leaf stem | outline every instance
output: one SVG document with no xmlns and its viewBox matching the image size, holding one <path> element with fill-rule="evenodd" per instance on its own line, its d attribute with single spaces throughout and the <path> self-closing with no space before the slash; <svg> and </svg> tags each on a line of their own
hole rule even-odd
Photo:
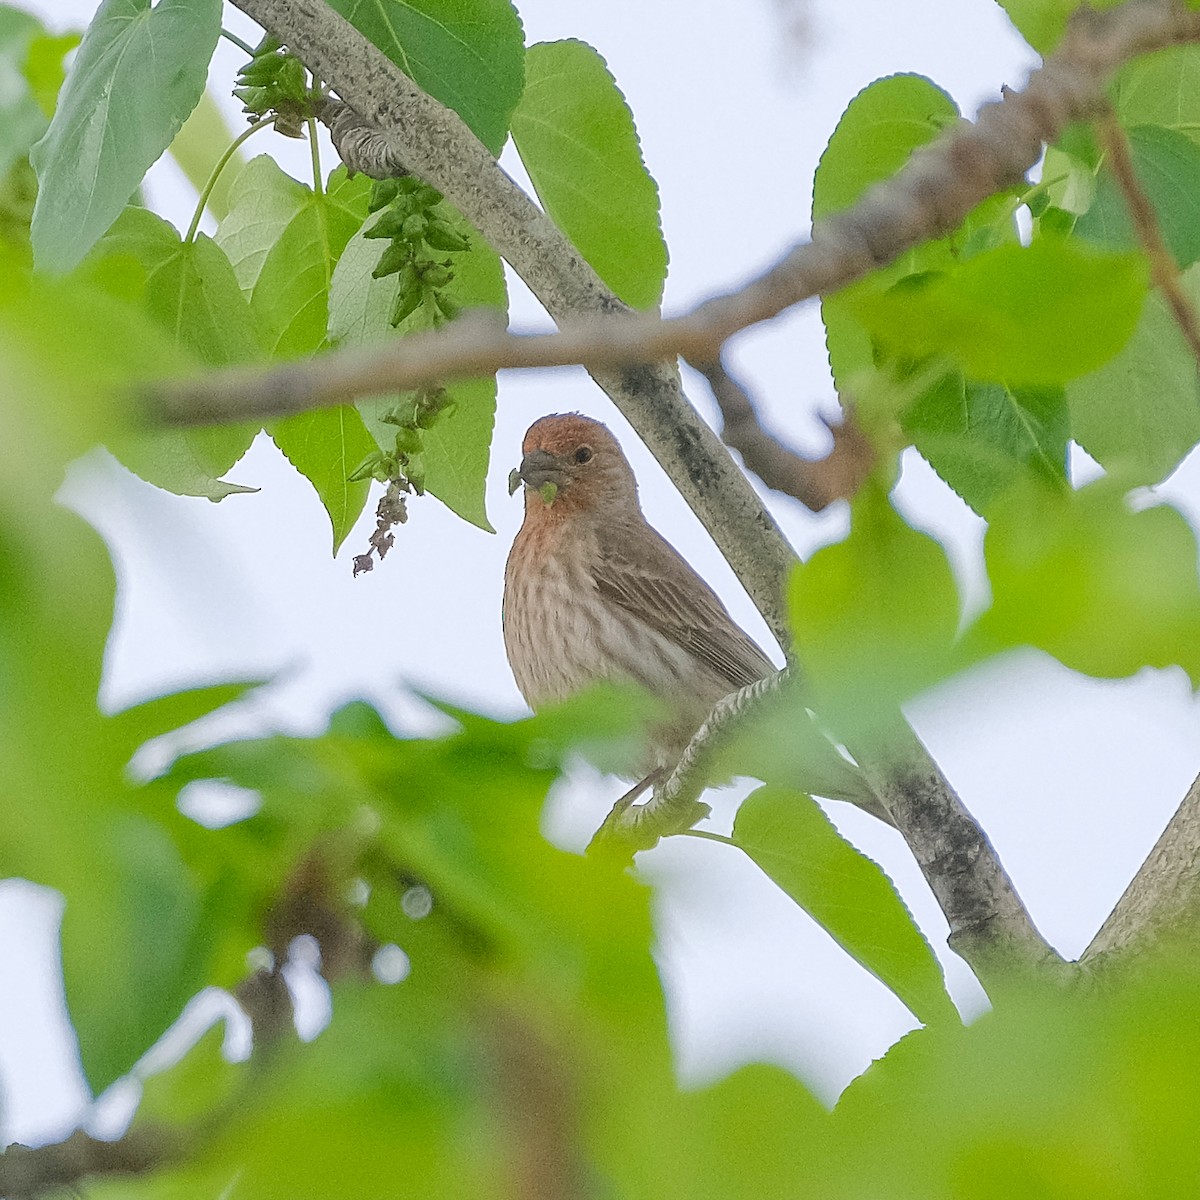
<svg viewBox="0 0 1200 1200">
<path fill-rule="evenodd" d="M 229 30 L 222 28 L 221 35 L 242 50 L 253 59 L 255 52 L 253 47 Z"/>
<path fill-rule="evenodd" d="M 309 116 L 307 120 L 313 173 L 313 188 L 315 195 L 323 195 L 323 189 L 317 123 L 314 117 Z"/>
<path fill-rule="evenodd" d="M 211 193 L 222 171 L 241 145 L 254 133 L 273 122 L 274 117 L 268 115 L 257 120 L 233 140 L 217 162 L 199 197 L 189 228 L 183 240 L 184 244 L 189 244 L 194 240 L 198 230 L 200 220 Z"/>
<path fill-rule="evenodd" d="M 727 836 L 708 831 L 691 828 L 686 830 L 680 831 L 679 836 L 691 837 L 718 842 L 724 844 L 736 847 L 738 845 L 734 840 Z"/>
</svg>

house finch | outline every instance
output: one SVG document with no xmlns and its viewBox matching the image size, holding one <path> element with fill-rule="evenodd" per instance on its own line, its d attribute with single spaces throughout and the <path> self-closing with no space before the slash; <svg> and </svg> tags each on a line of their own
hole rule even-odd
<svg viewBox="0 0 1200 1200">
<path fill-rule="evenodd" d="M 667 717 L 648 732 L 653 754 L 646 773 L 674 766 L 690 739 L 721 698 L 775 670 L 763 652 L 733 621 L 717 596 L 668 542 L 644 519 L 634 474 L 613 434 L 603 424 L 578 414 L 544 416 L 530 427 L 522 445 L 523 459 L 512 481 L 524 483 L 525 516 L 506 563 L 502 626 L 508 659 L 519 689 L 532 708 L 562 700 L 601 680 L 635 681 L 663 703 Z"/>
</svg>

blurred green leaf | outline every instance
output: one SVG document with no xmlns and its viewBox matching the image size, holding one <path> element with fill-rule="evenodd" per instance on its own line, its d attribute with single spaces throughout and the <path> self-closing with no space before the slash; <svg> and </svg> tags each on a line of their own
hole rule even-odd
<svg viewBox="0 0 1200 1200">
<path fill-rule="evenodd" d="M 939 963 L 891 882 L 880 867 L 843 838 L 810 796 L 792 789 L 764 786 L 752 793 L 740 806 L 733 828 L 733 841 L 852 957 L 890 989 L 925 1023 L 957 1022 L 957 1014 L 946 992 Z"/>
<path fill-rule="evenodd" d="M 659 1193 L 702 1200 L 763 1200 L 767 1197 L 806 1197 L 820 1195 L 826 1173 L 825 1160 L 830 1151 L 829 1115 L 797 1079 L 778 1067 L 759 1064 L 743 1067 L 730 1076 L 702 1090 L 686 1092 L 677 1102 L 678 1123 L 690 1132 L 693 1144 L 687 1155 L 693 1179 L 685 1182 L 674 1193 Z"/>
<path fill-rule="evenodd" d="M 225 1022 L 218 1022 L 208 1029 L 178 1062 L 145 1078 L 137 1118 L 139 1123 L 179 1124 L 185 1121 L 201 1121 L 209 1119 L 233 1098 L 248 1073 L 244 1065 L 232 1063 L 224 1057 Z"/>
<path fill-rule="evenodd" d="M 951 272 L 908 280 L 885 294 L 857 288 L 850 303 L 856 317 L 889 353 L 908 360 L 934 355 L 952 355 L 971 378 L 1019 387 L 1055 386 L 1102 365 L 1120 351 L 1136 327 L 1146 296 L 1146 271 L 1139 255 L 1098 255 L 1064 241 L 1041 239 L 1028 246 L 1002 246 L 965 261 Z"/>
<path fill-rule="evenodd" d="M 361 514 L 369 492 L 370 480 L 352 481 L 348 478 L 368 454 L 376 449 L 376 444 L 354 406 L 316 409 L 271 423 L 268 432 L 292 465 L 312 483 L 331 521 L 333 538 L 332 551 L 334 556 Z"/>
<path fill-rule="evenodd" d="M 40 182 L 32 229 L 35 262 L 45 271 L 57 273 L 72 269 L 120 213 L 154 161 L 167 148 L 204 91 L 208 63 L 220 34 L 221 0 L 161 0 L 152 8 L 149 0 L 104 0 L 85 34 L 50 126 L 30 154 Z"/>
<path fill-rule="evenodd" d="M 822 548 L 794 571 L 789 590 L 789 605 L 797 652 L 812 692 L 812 705 L 840 739 L 852 744 L 889 726 L 897 705 L 952 672 L 952 649 L 959 618 L 958 593 L 945 552 L 937 541 L 907 525 L 876 486 L 867 486 L 852 502 L 851 530 L 845 541 Z"/>
<path fill-rule="evenodd" d="M 526 86 L 512 118 L 513 139 L 542 205 L 608 285 L 625 302 L 635 308 L 651 308 L 660 302 L 667 266 L 667 252 L 660 226 L 658 191 L 643 162 L 633 118 L 602 58 L 589 46 L 576 40 L 534 44 L 526 51 Z"/>
<path fill-rule="evenodd" d="M 25 76 L 24 66 L 31 44 L 45 32 L 38 20 L 31 15 L 4 5 L 0 10 L 0 179 L 4 176 L 18 159 L 25 155 L 45 129 L 47 121 Z"/>
<path fill-rule="evenodd" d="M 523 34 L 519 16 L 509 0 L 330 0 L 330 4 L 423 89 L 459 114 L 475 134 L 494 155 L 498 155 L 506 140 L 511 113 L 520 98 L 523 84 Z"/>
<path fill-rule="evenodd" d="M 93 860 L 100 860 L 85 888 L 79 878 L 70 878 L 62 927 L 63 969 L 67 1002 L 79 1035 L 81 1059 L 89 1082 L 97 1093 L 124 1074 L 178 1016 L 187 1000 L 205 983 L 211 928 L 206 927 L 202 892 L 162 828 L 139 818 L 110 819 L 88 839 Z"/>
<path fill-rule="evenodd" d="M 989 1013 L 964 1030 L 947 1024 L 907 1036 L 846 1090 L 836 1109 L 830 1132 L 840 1153 L 837 1177 L 825 1183 L 833 1195 L 884 1195 L 902 1200 L 927 1200 L 931 1197 L 980 1200 L 1032 1195 L 1060 1200 L 1164 1200 L 1187 1193 L 1200 1171 L 1200 1153 L 1193 1132 L 1200 1109 L 1187 1082 L 1200 1067 L 1195 972 L 1182 972 L 1174 979 L 1160 968 L 1118 987 L 1064 992 L 1052 990 Z"/>
<path fill-rule="evenodd" d="M 204 978 L 210 950 L 204 934 L 209 887 L 188 872 L 163 827 L 142 816 L 135 786 L 126 777 L 127 759 L 144 732 L 161 732 L 161 714 L 112 721 L 99 713 L 97 695 L 114 600 L 114 574 L 100 538 L 76 516 L 51 502 L 66 462 L 123 425 L 130 384 L 178 369 L 181 352 L 136 305 L 120 302 L 81 279 L 35 280 L 14 271 L 0 288 L 0 417 L 8 434 L 0 443 L 0 678 L 0 816 L 5 828 L 0 875 L 21 877 L 60 890 L 66 902 L 62 929 L 66 995 L 88 1081 L 98 1090 L 126 1071 L 177 1016 L 183 1003 Z"/>
<path fill-rule="evenodd" d="M 239 681 L 206 685 L 147 699 L 120 711 L 111 718 L 112 736 L 121 740 L 132 750 L 146 742 L 192 723 L 224 706 L 235 702 L 262 685 L 262 681 Z"/>
<path fill-rule="evenodd" d="M 43 34 L 36 35 L 29 44 L 24 63 L 24 72 L 30 91 L 43 114 L 48 119 L 52 117 L 57 106 L 57 100 L 66 76 L 65 57 L 81 43 L 81 34 L 73 32 L 59 35 Z"/>
<path fill-rule="evenodd" d="M 986 515 L 989 505 L 1015 481 L 1029 475 L 1066 485 L 1067 449 L 1071 434 L 1065 396 L 1060 388 L 1018 388 L 968 381 L 956 373 L 949 373 L 921 396 L 902 418 L 904 431 L 945 482 L 977 512 Z"/>
<path fill-rule="evenodd" d="M 739 775 L 833 799 L 853 800 L 865 796 L 866 785 L 859 771 L 840 753 L 809 711 L 803 687 L 785 687 L 771 697 L 765 698 L 740 720 L 727 741 L 718 747 L 710 777 L 715 779 Z"/>
<path fill-rule="evenodd" d="M 896 75 L 874 81 L 855 96 L 843 114 L 815 171 L 813 197 L 813 222 L 845 209 L 862 198 L 871 186 L 894 176 L 913 154 L 958 120 L 959 112 L 951 97 L 926 78 L 918 75 Z M 1004 193 L 982 203 L 951 236 L 918 245 L 872 276 L 864 290 L 880 291 L 913 273 L 953 268 L 957 262 L 999 244 L 1015 241 L 1014 202 Z M 874 366 L 874 353 L 869 336 L 843 293 L 822 298 L 822 310 L 831 367 L 840 392 L 854 394 L 856 377 Z"/>
<path fill-rule="evenodd" d="M 1072 380 L 1066 390 L 1074 439 L 1102 465 L 1130 483 L 1157 483 L 1173 471 L 1200 439 L 1200 396 L 1196 360 L 1165 300 L 1157 291 L 1151 294 L 1132 338 L 1117 356 L 1094 372 Z M 1181 285 L 1195 303 L 1200 302 L 1200 265 L 1195 265 L 1181 276 Z"/>
<path fill-rule="evenodd" d="M 1179 131 L 1194 141 L 1200 141 L 1200 48 L 1192 44 L 1184 44 L 1137 56 L 1120 68 L 1111 87 L 1115 110 L 1122 124 L 1127 128 L 1143 125 L 1151 125 Z"/>
<path fill-rule="evenodd" d="M 1184 269 L 1200 259 L 1200 145 L 1182 132 L 1156 126 L 1137 126 L 1127 131 L 1135 174 L 1152 205 L 1166 246 L 1177 264 Z M 1092 204 L 1075 222 L 1075 233 L 1088 242 L 1107 250 L 1135 250 L 1140 246 L 1122 193 L 1110 170 L 1101 167 Z"/>
<path fill-rule="evenodd" d="M 984 546 L 994 605 L 979 618 L 968 639 L 987 653 L 1022 645 L 1037 646 L 1076 671 L 1104 678 L 1129 676 L 1143 667 L 1183 666 L 1194 682 L 1200 681 L 1200 578 L 1197 573 L 1197 539 L 1182 514 L 1163 504 L 1134 512 L 1117 481 L 1102 479 L 1076 492 L 1050 491 L 1032 484 L 1012 491 L 993 511 Z"/>
<path fill-rule="evenodd" d="M 1047 54 L 1056 47 L 1066 29 L 1067 21 L 1079 6 L 1074 0 L 997 0 L 1016 28 L 1033 48 L 1043 55 Z M 1113 7 L 1121 0 L 1096 0 L 1092 7 L 1101 10 Z"/>
<path fill-rule="evenodd" d="M 493 531 L 485 510 L 485 489 L 495 411 L 496 380 L 492 377 L 449 384 L 445 389 L 453 407 L 422 435 L 427 490 L 466 520 L 489 532 Z M 361 232 L 350 239 L 334 273 L 329 302 L 329 338 L 336 343 L 367 344 L 433 327 L 434 317 L 423 304 L 393 330 L 390 319 L 397 293 L 397 275 L 374 280 L 371 275 L 381 253 L 381 240 L 363 237 Z M 444 200 L 437 210 L 438 216 L 468 238 L 471 249 L 451 255 L 454 279 L 443 292 L 462 309 L 486 306 L 507 313 L 507 296 L 501 260 L 481 236 Z M 363 399 L 357 406 L 369 431 L 383 450 L 394 449 L 396 428 L 380 419 L 397 405 L 401 396 L 390 394 Z"/>
</svg>

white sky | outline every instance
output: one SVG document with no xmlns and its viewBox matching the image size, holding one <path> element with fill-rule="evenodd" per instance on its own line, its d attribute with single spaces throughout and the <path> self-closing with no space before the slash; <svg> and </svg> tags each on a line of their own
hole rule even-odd
<svg viewBox="0 0 1200 1200">
<path fill-rule="evenodd" d="M 428 718 L 400 689 L 405 681 L 506 716 L 523 711 L 504 658 L 499 623 L 502 565 L 521 513 L 504 486 L 524 429 L 543 412 L 581 409 L 610 423 L 631 454 L 650 518 L 715 585 L 740 620 L 766 644 L 764 628 L 711 543 L 605 397 L 577 370 L 502 379 L 488 504 L 498 537 L 469 528 L 431 500 L 414 504 L 391 556 L 371 574 L 352 581 L 349 558 L 365 548 L 370 512 L 331 561 L 328 523 L 311 489 L 262 438 L 230 476 L 263 492 L 214 504 L 164 495 L 96 456 L 74 471 L 67 491 L 113 545 L 121 585 L 104 695 L 110 707 L 199 680 L 254 675 L 278 679 L 238 727 L 314 729 L 332 704 L 355 695 L 372 699 L 408 728 Z M 766 265 L 807 230 L 812 172 L 848 99 L 874 78 L 903 70 L 924 73 L 952 93 L 969 116 L 1005 82 L 1019 87 L 1033 59 L 992 0 L 812 0 L 806 5 L 767 0 L 609 0 L 603 4 L 518 0 L 530 41 L 579 36 L 600 49 L 632 105 L 649 167 L 660 184 L 671 265 L 665 307 L 680 309 Z M 1080 678 L 1033 653 L 976 673 L 913 706 L 912 719 L 991 837 L 1043 932 L 1068 956 L 1081 951 L 1146 853 L 1195 774 L 1200 715 L 1181 672 L 1160 672 L 1109 685 Z M 641 859 L 658 886 L 661 956 L 683 1076 L 701 1080 L 753 1057 L 787 1063 L 828 1099 L 912 1024 L 907 1012 L 732 849 L 680 839 Z M 77 1116 L 82 1094 L 56 991 L 51 938 L 55 898 L 20 885 L 0 885 L 0 958 L 9 968 L 0 992 L 0 1063 L 8 1137 L 31 1141 L 52 1136 Z M 802 445 L 821 445 L 817 413 L 835 410 L 818 316 L 811 306 L 742 337 L 734 355 L 769 421 Z M 832 806 L 840 827 L 886 867 L 944 959 L 953 993 L 968 1013 L 981 1003 L 970 973 L 944 948 L 945 924 L 899 837 L 856 812 Z M 979 594 L 981 524 L 918 460 L 910 460 L 898 494 L 907 514 L 946 540 L 964 582 Z M 562 844 L 582 846 L 623 785 L 583 774 L 551 803 L 546 827 Z M 771 497 L 772 508 L 802 555 L 843 533 L 843 512 L 814 517 L 792 501 Z M 166 160 L 152 170 L 147 195 L 160 210 L 185 225 L 195 194 Z M 95 5 L 85 0 L 25 0 L 57 29 L 84 24 Z M 1161 492 L 1200 517 L 1200 469 L 1193 458 Z M 247 149 L 277 153 L 298 178 L 308 177 L 304 146 L 262 134 Z M 225 87 L 243 56 L 222 42 L 213 77 Z M 536 304 L 514 287 L 513 320 L 526 326 L 541 319 Z M 712 795 L 718 826 L 728 826 L 738 793 Z M 707 415 L 712 409 L 694 378 L 689 393 Z M 229 13 L 228 26 L 253 38 L 241 13 Z M 809 30 L 802 41 L 788 31 L 797 14 Z"/>
</svg>

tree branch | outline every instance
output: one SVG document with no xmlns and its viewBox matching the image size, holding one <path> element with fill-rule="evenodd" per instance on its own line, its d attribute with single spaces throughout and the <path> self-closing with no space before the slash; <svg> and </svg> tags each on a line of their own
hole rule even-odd
<svg viewBox="0 0 1200 1200">
<path fill-rule="evenodd" d="M 621 313 L 626 311 L 556 225 L 503 171 L 457 115 L 423 92 L 393 63 L 322 0 L 237 0 L 238 7 L 285 43 L 354 110 L 360 120 L 392 144 L 398 161 L 440 190 L 513 267 L 557 322 L 584 315 Z M 714 540 L 782 646 L 790 641 L 782 596 L 783 580 L 796 559 L 774 520 L 721 443 L 684 396 L 675 363 L 647 365 L 626 358 L 621 365 L 597 364 L 591 374 L 637 431 Z M 204 420 L 223 420 L 210 402 Z M 304 364 L 306 371 L 319 370 L 318 360 Z"/>
<path fill-rule="evenodd" d="M 1173 945 L 1195 954 L 1200 928 L 1200 776 L 1192 784 L 1180 806 L 1128 887 L 1081 957 L 1082 965 L 1103 967 L 1125 963 L 1151 950 L 1170 949 Z"/>
<path fill-rule="evenodd" d="M 1066 969 L 1066 964 L 1040 934 L 988 839 L 952 789 L 913 730 L 901 721 L 890 733 L 887 752 L 858 756 L 868 779 L 909 846 L 950 925 L 949 945 L 969 964 L 989 992 L 1055 969 Z"/>
<path fill-rule="evenodd" d="M 813 512 L 819 512 L 835 501 L 852 497 L 870 474 L 879 459 L 870 441 L 849 412 L 841 423 L 826 423 L 833 439 L 833 447 L 825 458 L 810 459 L 783 444 L 763 428 L 754 405 L 743 386 L 728 373 L 721 361 L 705 364 L 693 364 L 707 380 L 724 420 L 721 435 L 726 444 L 740 453 L 746 466 L 767 486 L 797 499 Z"/>
<path fill-rule="evenodd" d="M 1102 101 L 1099 69 L 1082 70 L 1070 60 L 1032 80 L 1026 96 L 986 108 L 976 128 L 963 127 L 913 159 L 896 179 L 814 230 L 814 238 L 741 292 L 717 298 L 674 322 L 626 311 L 547 216 L 509 179 L 458 117 L 423 92 L 321 0 L 236 0 L 241 8 L 290 47 L 343 98 L 368 128 L 358 135 L 378 149 L 377 137 L 389 142 L 397 162 L 438 188 L 522 276 L 564 331 L 538 339 L 517 339 L 485 321 L 453 324 L 442 332 L 397 339 L 375 352 L 340 352 L 282 370 L 293 388 L 305 388 L 302 378 L 336 380 L 337 399 L 525 362 L 532 342 L 543 347 L 541 362 L 583 362 L 637 430 L 712 536 L 783 647 L 790 646 L 781 585 L 795 555 L 715 434 L 701 420 L 680 389 L 675 356 L 713 362 L 729 334 L 809 296 L 849 283 L 921 241 L 954 228 L 982 198 L 1020 178 L 1041 154 L 1041 140 Z M 985 973 L 988 935 L 1005 941 L 1011 957 L 1022 951 L 1029 971 L 1054 957 L 1028 920 L 990 846 L 912 731 L 903 777 L 886 782 L 894 799 L 885 803 L 923 867 L 943 862 L 937 833 L 927 821 L 905 820 L 914 786 L 923 805 L 972 832 L 979 895 L 973 895 L 971 877 L 950 888 L 930 880 L 940 901 L 966 907 L 946 912 L 961 952 Z M 220 390 L 231 377 L 218 372 L 197 384 L 162 387 L 151 396 L 159 415 L 179 421 L 228 418 L 234 393 Z M 376 367 L 368 367 L 360 394 L 354 373 L 379 362 L 389 363 L 386 387 Z M 254 380 L 238 374 L 238 414 L 245 417 L 244 396 Z M 463 344 L 473 347 L 469 373 L 453 363 Z M 1131 39 L 1125 37 L 1107 58 L 1119 62 Z M 1139 8 L 1162 10 L 1161 0 L 1135 0 Z M 490 361 L 481 348 L 513 358 Z M 417 356 L 436 356 L 435 372 Z M 1187 26 L 1200 36 L 1200 17 Z M 660 357 L 670 364 L 645 365 Z"/>
<path fill-rule="evenodd" d="M 405 338 L 375 350 L 348 349 L 337 366 L 309 364 L 314 377 L 305 383 L 288 374 L 288 390 L 263 381 L 261 372 L 216 372 L 198 381 L 164 385 L 150 393 L 151 411 L 161 420 L 185 423 L 239 419 L 336 403 L 381 387 L 401 389 L 513 367 L 581 363 L 598 369 L 604 387 L 635 424 L 672 476 L 669 427 L 643 423 L 649 404 L 623 390 L 614 366 L 661 361 L 714 362 L 727 338 L 802 301 L 841 289 L 926 240 L 949 233 L 984 199 L 1020 181 L 1041 156 L 1042 148 L 1074 120 L 1094 117 L 1106 110 L 1105 84 L 1113 69 L 1139 54 L 1200 38 L 1200 15 L 1176 0 L 1135 0 L 1101 13 L 1082 8 L 1072 20 L 1060 49 L 1029 77 L 1026 87 L 982 108 L 974 125 L 963 122 L 917 152 L 902 170 L 850 208 L 816 223 L 811 237 L 742 289 L 712 298 L 685 315 L 664 319 L 650 313 L 628 314 L 544 213 L 504 173 L 457 117 L 425 94 L 320 0 L 239 0 L 239 7 L 282 38 L 334 85 L 364 124 L 357 131 L 343 122 L 342 145 L 361 141 L 440 188 L 517 270 L 555 319 L 572 325 L 557 335 L 516 336 L 452 324 L 439 332 Z M 672 405 L 681 403 L 675 381 Z"/>
</svg>

